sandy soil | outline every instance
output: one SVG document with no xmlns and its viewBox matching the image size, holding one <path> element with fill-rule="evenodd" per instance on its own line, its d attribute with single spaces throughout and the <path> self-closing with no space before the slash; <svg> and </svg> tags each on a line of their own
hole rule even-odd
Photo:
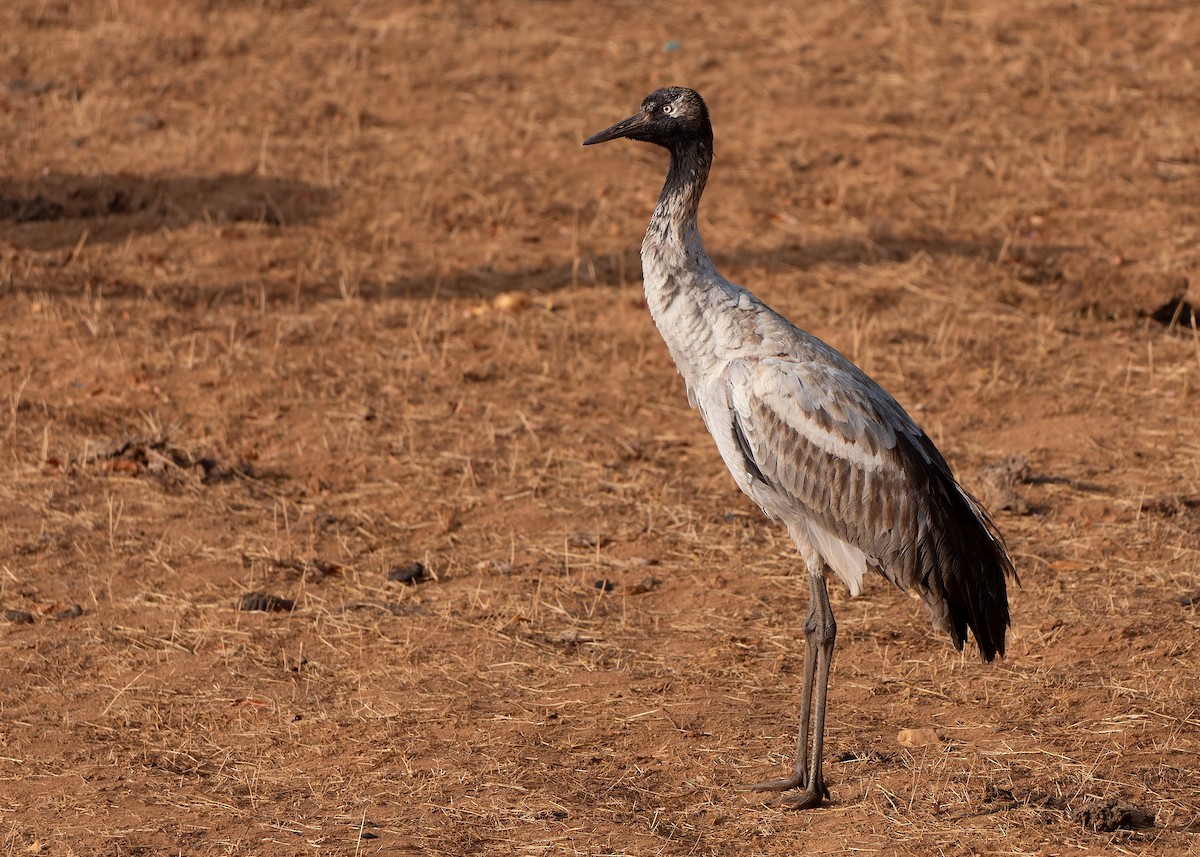
<svg viewBox="0 0 1200 857">
<path fill-rule="evenodd" d="M 0 5 L 0 700 L 0 852 L 7 854 L 464 854 L 1119 853 L 1186 854 L 1200 850 L 1200 336 L 1178 303 L 1200 268 L 1200 10 L 1191 2 L 816 0 L 790 10 L 744 4 L 447 2 L 15 0 Z M 831 806 L 813 813 L 779 813 L 732 788 L 783 771 L 792 753 L 807 592 L 804 572 L 785 536 L 735 490 L 642 305 L 637 249 L 664 172 L 663 153 L 630 143 L 582 150 L 581 138 L 630 113 L 649 90 L 671 82 L 699 88 L 714 111 L 718 159 L 701 216 L 709 249 L 723 271 L 859 362 L 900 399 L 994 512 L 1020 568 L 1008 658 L 988 666 L 933 633 L 920 606 L 877 581 L 860 599 L 834 592 L 840 630 L 827 729 Z M 902 747 L 900 730 L 924 729 L 928 744 Z"/>
</svg>

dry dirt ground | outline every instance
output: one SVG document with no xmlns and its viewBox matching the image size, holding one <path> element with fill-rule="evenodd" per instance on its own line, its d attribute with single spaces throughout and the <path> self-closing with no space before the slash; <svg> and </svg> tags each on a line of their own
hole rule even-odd
<svg viewBox="0 0 1200 857">
<path fill-rule="evenodd" d="M 1070 3 L 1063 0 L 813 0 L 804 4 L 512 2 L 10 0 L 0 6 L 0 839 L 1 854 L 581 854 L 1004 853 L 1196 853 L 1200 848 L 1200 339 L 1183 299 L 1200 266 L 1200 11 L 1192 1 Z M 1021 571 L 1007 659 L 988 666 L 931 632 L 922 608 L 878 580 L 858 599 L 834 592 L 840 630 L 830 700 L 827 809 L 783 814 L 732 788 L 782 771 L 792 756 L 807 579 L 787 538 L 735 490 L 642 305 L 637 248 L 664 171 L 663 153 L 630 142 L 583 150 L 579 140 L 631 112 L 648 90 L 671 82 L 699 88 L 714 110 L 718 159 L 701 218 L 717 266 L 866 367 L 914 414 L 996 516 Z M 902 746 L 900 730 L 924 729 L 925 744 Z M 420 562 L 424 580 L 390 582 Z"/>
</svg>

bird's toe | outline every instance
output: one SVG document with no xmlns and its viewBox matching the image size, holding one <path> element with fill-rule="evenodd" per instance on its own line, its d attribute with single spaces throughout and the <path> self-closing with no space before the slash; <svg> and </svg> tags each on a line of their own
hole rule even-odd
<svg viewBox="0 0 1200 857">
<path fill-rule="evenodd" d="M 781 792 L 803 787 L 806 777 L 799 773 L 794 773 L 786 777 L 752 784 L 738 786 L 739 790 L 758 792 L 770 791 Z"/>
<path fill-rule="evenodd" d="M 825 801 L 829 799 L 828 789 L 823 786 L 816 788 L 809 788 L 798 794 L 793 795 L 781 796 L 771 803 L 786 810 L 801 810 L 817 808 Z"/>
</svg>

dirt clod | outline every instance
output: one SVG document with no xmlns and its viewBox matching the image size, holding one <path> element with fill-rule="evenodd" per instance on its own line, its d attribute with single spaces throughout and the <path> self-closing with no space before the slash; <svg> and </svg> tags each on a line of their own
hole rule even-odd
<svg viewBox="0 0 1200 857">
<path fill-rule="evenodd" d="M 575 532 L 570 537 L 570 542 L 573 546 L 585 548 L 602 548 L 612 544 L 612 539 L 597 533 L 585 532 Z"/>
<path fill-rule="evenodd" d="M 1200 311 L 1189 301 L 1180 295 L 1166 302 L 1150 312 L 1150 317 L 1155 321 L 1171 329 L 1181 328 L 1188 330 L 1200 327 Z"/>
<path fill-rule="evenodd" d="M 165 487 L 178 490 L 197 476 L 201 485 L 212 485 L 227 481 L 238 475 L 253 476 L 253 468 L 248 462 L 240 461 L 232 466 L 209 454 L 197 454 L 173 441 L 164 432 L 155 435 L 126 437 L 101 446 L 90 454 L 87 460 L 96 463 L 101 471 L 134 476 L 144 473 L 154 478 Z"/>
<path fill-rule="evenodd" d="M 14 624 L 33 624 L 34 618 L 30 612 L 19 610 L 8 610 L 3 615 L 3 620 Z"/>
<path fill-rule="evenodd" d="M 63 216 L 63 208 L 60 204 L 37 193 L 34 197 L 25 199 L 0 197 L 0 220 L 9 220 L 15 223 L 22 223 L 55 220 Z"/>
<path fill-rule="evenodd" d="M 319 581 L 330 575 L 340 575 L 343 570 L 339 564 L 317 558 L 309 560 L 303 560 L 292 558 L 278 558 L 271 560 L 276 568 L 295 572 L 309 580 Z"/>
<path fill-rule="evenodd" d="M 1110 832 L 1120 829 L 1135 830 L 1153 827 L 1156 819 L 1156 812 L 1147 808 L 1126 805 L 1110 802 L 1092 802 L 1074 812 L 1073 819 L 1085 827 L 1097 832 Z"/>
<path fill-rule="evenodd" d="M 46 80 L 36 80 L 25 78 L 14 78 L 9 81 L 7 85 L 9 91 L 16 95 L 39 96 L 48 92 L 54 88 L 54 82 Z"/>
<path fill-rule="evenodd" d="M 403 583 L 407 585 L 415 585 L 431 579 L 424 565 L 419 562 L 414 562 L 409 565 L 394 568 L 387 573 L 387 581 Z"/>
<path fill-rule="evenodd" d="M 1030 514 L 1032 510 L 1023 490 L 1023 486 L 1027 485 L 1031 476 L 1031 469 L 1028 460 L 1022 455 L 1016 455 L 1004 459 L 996 463 L 983 466 L 979 468 L 979 496 L 985 507 L 994 512 L 1004 510 L 1013 512 L 1020 515 Z"/>
<path fill-rule="evenodd" d="M 159 130 L 165 127 L 165 122 L 157 113 L 144 113 L 140 114 L 134 118 L 134 122 L 138 125 L 148 130 Z"/>
<path fill-rule="evenodd" d="M 289 612 L 295 610 L 295 604 L 293 600 L 284 598 L 264 592 L 259 591 L 245 594 L 239 599 L 238 609 L 242 611 L 281 612 Z"/>
<path fill-rule="evenodd" d="M 896 755 L 871 749 L 865 750 L 848 750 L 842 751 L 830 757 L 830 761 L 836 763 L 868 762 L 873 763 L 890 763 L 896 761 Z"/>
<path fill-rule="evenodd" d="M 51 614 L 51 618 L 57 620 L 67 620 L 77 618 L 84 614 L 84 608 L 79 604 L 75 604 L 70 607 L 59 610 Z"/>
<path fill-rule="evenodd" d="M 629 595 L 638 595 L 654 591 L 660 587 L 662 582 L 660 578 L 651 575 L 643 578 L 629 585 L 626 590 Z"/>
</svg>

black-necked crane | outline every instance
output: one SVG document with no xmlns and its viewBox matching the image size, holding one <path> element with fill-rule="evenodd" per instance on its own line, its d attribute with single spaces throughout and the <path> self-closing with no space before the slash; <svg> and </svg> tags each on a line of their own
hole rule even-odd
<svg viewBox="0 0 1200 857">
<path fill-rule="evenodd" d="M 1009 618 L 1006 578 L 1017 576 L 997 529 L 980 504 L 957 483 L 947 462 L 927 436 L 890 394 L 838 351 L 787 321 L 748 291 L 718 274 L 703 246 L 697 224 L 698 207 L 713 159 L 713 132 L 706 104 L 696 91 L 673 86 L 648 95 L 636 114 L 584 140 L 585 146 L 623 137 L 656 144 L 670 151 L 669 171 L 641 248 L 645 295 L 650 312 L 686 385 L 689 402 L 698 409 L 737 485 L 773 519 L 784 523 L 808 568 L 811 606 L 805 622 L 805 654 L 796 763 L 790 776 L 745 787 L 757 791 L 803 790 L 778 801 L 795 810 L 816 807 L 827 797 L 822 764 L 826 699 L 836 628 L 825 583 L 830 569 L 857 596 L 868 568 L 922 599 L 936 628 L 945 631 L 960 651 L 970 629 L 985 660 L 1003 655 Z"/>
</svg>

